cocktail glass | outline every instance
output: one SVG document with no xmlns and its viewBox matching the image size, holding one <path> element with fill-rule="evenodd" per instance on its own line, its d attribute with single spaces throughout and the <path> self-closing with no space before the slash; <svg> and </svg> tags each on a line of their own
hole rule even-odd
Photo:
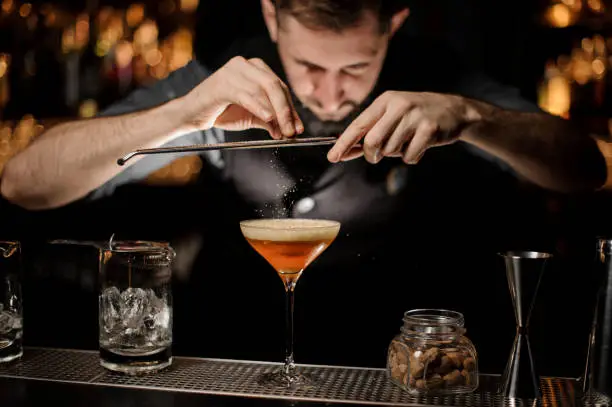
<svg viewBox="0 0 612 407">
<path fill-rule="evenodd" d="M 314 379 L 297 371 L 294 361 L 293 348 L 293 325 L 294 293 L 297 282 L 306 267 L 314 261 L 336 238 L 340 229 L 340 223 L 335 221 L 315 219 L 290 219 L 267 219 L 247 220 L 240 223 L 241 230 L 248 243 L 276 270 L 284 285 L 286 296 L 286 355 L 284 365 L 281 369 L 274 372 L 264 374 L 260 379 L 260 383 L 268 387 L 289 388 L 309 387 L 314 385 Z"/>
</svg>

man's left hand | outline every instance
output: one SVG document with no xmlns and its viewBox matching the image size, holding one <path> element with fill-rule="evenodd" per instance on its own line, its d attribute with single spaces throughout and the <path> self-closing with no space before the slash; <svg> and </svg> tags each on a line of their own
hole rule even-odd
<svg viewBox="0 0 612 407">
<path fill-rule="evenodd" d="M 388 91 L 380 96 L 350 124 L 328 153 L 328 158 L 331 162 L 346 161 L 364 155 L 367 161 L 374 164 L 379 162 L 383 157 L 401 157 L 406 164 L 416 164 L 429 147 L 449 144 L 457 140 L 466 127 L 480 119 L 480 115 L 474 106 L 467 100 L 459 96 L 444 94 Z"/>
</svg>

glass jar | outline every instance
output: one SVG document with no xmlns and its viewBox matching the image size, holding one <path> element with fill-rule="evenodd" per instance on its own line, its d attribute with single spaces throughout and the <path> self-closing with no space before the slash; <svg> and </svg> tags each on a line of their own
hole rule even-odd
<svg viewBox="0 0 612 407">
<path fill-rule="evenodd" d="M 112 243 L 114 247 L 100 250 L 99 338 L 100 354 L 100 364 L 110 370 L 130 374 L 137 374 L 157 371 L 172 365 L 172 317 L 171 268 L 175 253 L 172 247 L 164 242 L 125 241 Z"/>
<path fill-rule="evenodd" d="M 5 241 L 0 241 L 0 364 L 13 361 L 21 358 L 23 351 L 22 341 L 23 329 L 22 300 L 21 285 L 21 251 L 19 242 Z"/>
<path fill-rule="evenodd" d="M 465 336 L 464 319 L 462 314 L 454 311 L 431 309 L 408 310 L 404 315 L 401 331 L 391 342 L 388 350 L 387 365 L 387 374 L 391 381 L 411 394 L 444 395 L 473 392 L 477 387 L 479 378 L 477 353 L 471 341 Z"/>
</svg>

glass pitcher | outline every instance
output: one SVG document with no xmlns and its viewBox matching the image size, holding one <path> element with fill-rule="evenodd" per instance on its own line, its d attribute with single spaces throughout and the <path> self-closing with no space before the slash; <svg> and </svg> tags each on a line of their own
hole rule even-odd
<svg viewBox="0 0 612 407">
<path fill-rule="evenodd" d="M 20 249 L 20 244 L 17 242 L 5 241 L 0 241 L 0 357 L 0 363 L 10 362 L 19 359 L 23 353 L 22 341 L 23 331 L 23 320 L 22 307 Z"/>
<path fill-rule="evenodd" d="M 172 362 L 172 317 L 171 266 L 176 253 L 167 243 L 138 241 L 113 242 L 112 247 L 100 249 L 99 341 L 101 365 L 110 370 L 130 374 L 138 374 L 157 371 L 170 366 Z"/>
</svg>

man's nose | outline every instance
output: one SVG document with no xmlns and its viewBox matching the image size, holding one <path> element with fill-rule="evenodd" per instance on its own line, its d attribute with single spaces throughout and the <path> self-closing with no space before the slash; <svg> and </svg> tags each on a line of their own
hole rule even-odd
<svg viewBox="0 0 612 407">
<path fill-rule="evenodd" d="M 340 77 L 336 74 L 328 73 L 319 78 L 314 91 L 314 97 L 320 104 L 320 106 L 325 113 L 334 113 L 339 109 L 342 103 L 342 99 L 344 94 Z"/>
</svg>

